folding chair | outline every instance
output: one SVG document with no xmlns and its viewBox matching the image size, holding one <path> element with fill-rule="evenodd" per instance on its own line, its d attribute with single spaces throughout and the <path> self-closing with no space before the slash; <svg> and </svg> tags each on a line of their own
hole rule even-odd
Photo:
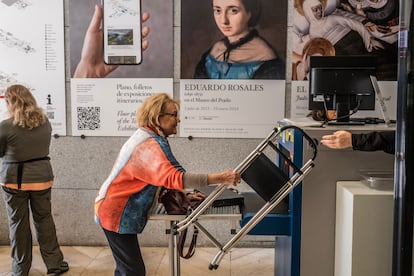
<svg viewBox="0 0 414 276">
<path fill-rule="evenodd" d="M 314 167 L 314 161 L 317 151 L 317 143 L 300 128 L 293 125 L 289 125 L 278 128 L 274 128 L 270 133 L 233 171 L 240 172 L 242 179 L 266 202 L 258 211 L 225 245 L 215 244 L 220 249 L 209 266 L 210 271 L 217 268 L 223 256 L 231 250 L 236 244 L 240 240 L 247 234 L 291 192 L 304 178 Z M 284 135 L 287 129 L 295 129 L 299 131 L 303 139 L 307 140 L 313 151 L 312 157 L 300 168 L 295 165 L 286 154 L 281 151 L 278 147 L 278 135 Z M 204 213 L 220 195 L 226 189 L 226 185 L 220 184 L 210 193 L 202 203 L 188 216 L 176 224 L 173 230 L 177 233 L 181 232 L 193 223 L 197 224 L 198 217 Z M 275 153 L 280 155 L 284 163 L 279 166 L 269 158 L 276 159 Z M 273 154 L 268 154 L 269 149 Z M 291 177 L 289 176 L 291 171 L 293 172 Z M 279 167 L 283 165 L 283 168 Z"/>
</svg>

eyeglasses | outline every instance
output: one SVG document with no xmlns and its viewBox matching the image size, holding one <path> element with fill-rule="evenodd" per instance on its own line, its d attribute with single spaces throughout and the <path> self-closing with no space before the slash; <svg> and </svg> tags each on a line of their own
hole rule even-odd
<svg viewBox="0 0 414 276">
<path fill-rule="evenodd" d="M 171 116 L 175 118 L 178 118 L 178 113 L 163 113 L 160 115 L 167 115 Z"/>
</svg>

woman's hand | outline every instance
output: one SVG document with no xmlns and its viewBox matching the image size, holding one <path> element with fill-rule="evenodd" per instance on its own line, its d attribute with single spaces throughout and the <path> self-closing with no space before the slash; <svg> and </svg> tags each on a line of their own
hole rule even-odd
<svg viewBox="0 0 414 276">
<path fill-rule="evenodd" d="M 206 195 L 204 193 L 197 191 L 193 193 L 187 193 L 187 196 L 189 200 L 201 200 L 206 198 Z"/>
<path fill-rule="evenodd" d="M 235 185 L 239 184 L 241 182 L 241 178 L 239 173 L 232 171 L 228 170 L 221 173 L 215 174 L 209 174 L 208 177 L 208 184 L 218 184 Z"/>
</svg>

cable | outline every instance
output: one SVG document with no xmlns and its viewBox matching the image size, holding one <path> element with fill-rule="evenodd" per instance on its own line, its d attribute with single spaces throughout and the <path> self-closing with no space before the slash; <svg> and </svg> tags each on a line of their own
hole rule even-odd
<svg viewBox="0 0 414 276">
<path fill-rule="evenodd" d="M 322 123 L 321 127 L 322 127 L 329 122 L 332 121 L 336 120 L 337 121 L 342 119 L 349 118 L 358 111 L 361 104 L 361 100 L 360 97 L 357 96 L 357 106 L 348 114 L 343 116 L 337 117 L 334 119 L 328 119 L 326 115 L 326 120 Z M 324 105 L 325 113 L 327 114 L 328 109 L 327 108 L 325 97 L 324 98 Z"/>
</svg>

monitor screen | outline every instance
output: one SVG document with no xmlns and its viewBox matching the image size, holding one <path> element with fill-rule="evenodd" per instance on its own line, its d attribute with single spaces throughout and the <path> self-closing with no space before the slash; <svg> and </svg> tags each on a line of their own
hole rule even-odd
<svg viewBox="0 0 414 276">
<path fill-rule="evenodd" d="M 375 92 L 371 77 L 376 75 L 376 60 L 375 56 L 310 56 L 310 63 L 309 94 L 309 110 L 337 110 L 341 107 L 341 115 L 344 121 L 349 120 L 349 115 L 344 117 L 344 108 L 348 114 L 354 113 L 358 110 L 375 110 Z"/>
</svg>

